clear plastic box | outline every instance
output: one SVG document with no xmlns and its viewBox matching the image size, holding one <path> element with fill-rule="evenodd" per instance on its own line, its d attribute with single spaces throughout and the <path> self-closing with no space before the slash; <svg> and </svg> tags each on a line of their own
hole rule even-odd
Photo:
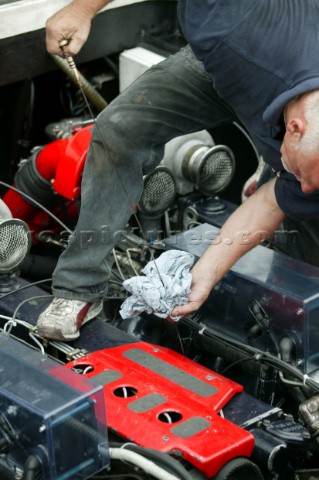
<svg viewBox="0 0 319 480">
<path fill-rule="evenodd" d="M 86 379 L 29 347 L 11 338 L 7 334 L 0 333 L 0 432 L 7 443 L 5 450 L 8 462 L 14 468 L 23 470 L 29 457 L 34 456 L 41 465 L 43 478 L 50 480 L 86 479 L 109 465 L 108 445 L 103 387 L 99 385 L 93 385 Z"/>
<path fill-rule="evenodd" d="M 291 362 L 304 373 L 311 375 L 315 380 L 319 381 L 319 268 L 294 259 L 259 244 L 241 258 L 215 287 L 207 300 L 200 310 L 201 320 L 204 324 L 246 344 L 275 353 L 283 340 L 288 339 L 292 346 L 292 355 Z M 209 224 L 204 224 L 172 237 L 165 240 L 166 248 L 175 248 L 187 251 L 199 258 L 219 234 L 219 229 Z M 266 317 L 259 323 L 252 313 L 252 302 L 260 306 Z"/>
</svg>

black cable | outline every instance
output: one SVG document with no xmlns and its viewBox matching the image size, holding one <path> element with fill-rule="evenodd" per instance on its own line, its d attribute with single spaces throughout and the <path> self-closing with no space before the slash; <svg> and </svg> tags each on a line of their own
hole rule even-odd
<svg viewBox="0 0 319 480">
<path fill-rule="evenodd" d="M 32 126 L 35 98 L 35 89 L 33 80 L 29 80 L 27 85 L 30 89 L 29 96 L 29 105 L 27 105 L 25 115 L 22 135 L 24 136 L 19 139 L 19 144 L 21 148 L 21 153 L 20 157 L 25 158 L 29 152 L 30 144 L 30 134 Z"/>
<path fill-rule="evenodd" d="M 44 283 L 51 281 L 52 281 L 52 278 L 48 278 L 48 279 L 41 280 L 34 282 L 28 284 L 11 291 L 5 294 L 0 296 L 0 303 L 2 299 L 7 297 L 12 294 L 16 293 L 28 288 L 39 284 Z"/>
<path fill-rule="evenodd" d="M 245 354 L 250 355 L 251 359 L 257 362 L 263 363 L 275 368 L 287 375 L 290 375 L 300 381 L 306 386 L 311 387 L 315 392 L 319 393 L 319 384 L 315 381 L 306 375 L 305 375 L 296 368 L 269 353 L 244 344 L 215 330 L 212 330 L 202 323 L 196 323 L 192 318 L 185 316 L 180 321 L 199 334 L 213 339 L 217 339 L 222 342 L 235 348 Z"/>
<path fill-rule="evenodd" d="M 245 358 L 242 358 L 235 361 L 228 365 L 220 372 L 217 372 L 221 375 L 223 375 L 228 371 L 234 367 L 240 364 L 244 363 L 248 361 L 251 361 L 251 358 L 249 357 Z"/>
<path fill-rule="evenodd" d="M 180 334 L 178 326 L 178 322 L 174 322 L 175 327 L 176 331 L 176 335 L 181 349 L 181 353 L 185 356 L 185 351 L 182 338 Z"/>
<path fill-rule="evenodd" d="M 0 185 L 4 186 L 14 191 L 23 197 L 27 200 L 32 204 L 36 206 L 45 212 L 69 233 L 72 234 L 72 231 L 57 217 L 49 210 L 36 200 L 21 190 L 5 182 L 1 181 L 0 180 Z"/>
</svg>

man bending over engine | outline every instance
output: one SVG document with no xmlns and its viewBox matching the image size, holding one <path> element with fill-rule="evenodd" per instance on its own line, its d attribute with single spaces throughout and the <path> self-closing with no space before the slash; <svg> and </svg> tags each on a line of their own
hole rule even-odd
<svg viewBox="0 0 319 480">
<path fill-rule="evenodd" d="M 175 307 L 171 315 L 184 315 L 196 311 L 206 299 L 214 286 L 240 257 L 284 223 L 285 228 L 298 230 L 298 244 L 282 246 L 285 252 L 305 261 L 319 265 L 318 235 L 319 199 L 319 39 L 318 31 L 319 0 L 178 0 L 178 11 L 181 28 L 190 45 L 150 69 L 120 95 L 98 116 L 86 162 L 82 184 L 82 200 L 78 224 L 66 251 L 61 255 L 53 277 L 54 300 L 38 319 L 38 331 L 43 337 L 69 341 L 78 337 L 81 326 L 100 312 L 106 292 L 111 263 L 110 254 L 117 239 L 115 233 L 123 230 L 132 213 L 130 205 L 138 203 L 143 187 L 143 176 L 161 162 L 165 143 L 177 136 L 238 121 L 246 128 L 272 172 L 272 178 L 239 207 L 221 229 L 219 242 L 214 242 L 192 269 L 192 285 L 187 304 Z M 66 55 L 76 55 L 88 37 L 92 17 L 111 0 L 74 0 L 47 21 L 47 48 L 52 54 L 63 55 L 59 43 L 67 39 Z M 102 241 L 82 246 L 80 239 L 81 231 L 99 232 L 107 224 L 113 241 L 107 246 Z M 238 231 L 249 231 L 251 242 L 239 242 Z M 100 131 L 104 137 L 101 143 Z"/>
</svg>

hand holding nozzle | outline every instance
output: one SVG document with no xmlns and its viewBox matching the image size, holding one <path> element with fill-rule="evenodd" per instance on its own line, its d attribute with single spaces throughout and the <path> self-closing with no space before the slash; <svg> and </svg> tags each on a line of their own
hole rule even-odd
<svg viewBox="0 0 319 480">
<path fill-rule="evenodd" d="M 76 66 L 72 56 L 67 54 L 66 48 L 69 44 L 69 41 L 65 39 L 59 42 L 59 48 L 63 54 L 64 60 L 61 55 L 51 54 L 53 59 L 57 64 L 72 81 L 77 84 L 81 91 L 84 99 L 90 101 L 99 112 L 103 110 L 107 106 L 107 102 L 105 100 L 87 80 L 84 76 L 80 74 Z"/>
<path fill-rule="evenodd" d="M 80 77 L 80 75 L 77 69 L 76 65 L 72 56 L 66 54 L 65 52 L 65 48 L 69 43 L 69 41 L 65 39 L 59 42 L 59 45 L 63 53 L 64 57 L 67 61 L 69 65 L 69 66 L 73 71 L 77 81 L 78 85 L 81 86 L 82 84 Z"/>
</svg>

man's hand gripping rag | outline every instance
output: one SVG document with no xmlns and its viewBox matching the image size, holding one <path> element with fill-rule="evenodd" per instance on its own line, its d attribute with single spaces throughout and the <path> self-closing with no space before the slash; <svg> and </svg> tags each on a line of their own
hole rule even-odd
<svg viewBox="0 0 319 480">
<path fill-rule="evenodd" d="M 181 317 L 172 317 L 171 313 L 176 305 L 182 305 L 187 303 L 192 281 L 192 276 L 189 270 L 193 265 L 195 258 L 192 254 L 184 251 L 175 250 L 171 250 L 164 253 L 155 260 L 149 262 L 142 271 L 146 276 L 137 276 L 124 281 L 123 285 L 132 295 L 123 302 L 120 312 L 122 318 L 127 318 L 144 312 L 149 313 L 153 313 L 157 316 L 169 319 L 173 321 L 178 321 Z"/>
</svg>

